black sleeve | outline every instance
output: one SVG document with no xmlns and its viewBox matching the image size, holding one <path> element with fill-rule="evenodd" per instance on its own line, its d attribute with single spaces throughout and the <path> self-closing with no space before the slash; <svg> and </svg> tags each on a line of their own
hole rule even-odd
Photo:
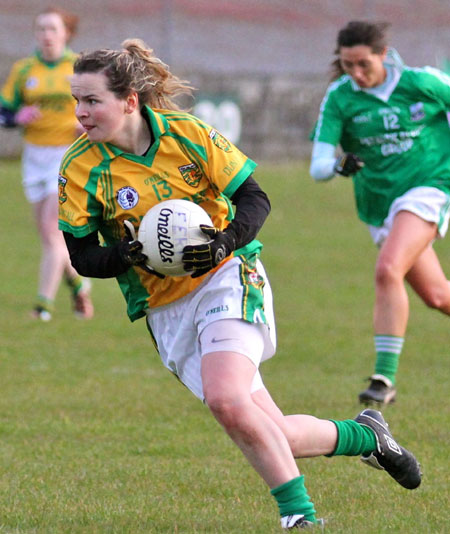
<svg viewBox="0 0 450 534">
<path fill-rule="evenodd" d="M 73 267 L 83 276 L 101 278 L 115 277 L 126 272 L 130 266 L 124 263 L 120 256 L 118 246 L 104 247 L 100 245 L 97 232 L 92 233 L 82 238 L 77 238 L 68 232 L 63 232 L 65 240 Z M 250 175 L 231 197 L 231 201 L 236 207 L 235 217 L 226 230 L 233 238 L 235 249 L 243 247 L 255 238 L 270 211 L 270 203 L 267 196 L 260 188 L 255 180 Z"/>
<path fill-rule="evenodd" d="M 16 126 L 15 117 L 15 113 L 12 111 L 4 107 L 0 106 L 0 126 L 8 128 L 10 127 L 14 127 Z"/>
<path fill-rule="evenodd" d="M 126 272 L 131 267 L 124 263 L 120 256 L 118 246 L 104 247 L 100 245 L 97 232 L 94 232 L 82 238 L 77 238 L 68 232 L 63 232 L 65 240 L 69 253 L 72 265 L 80 275 L 89 277 L 104 278 L 115 277 Z"/>
<path fill-rule="evenodd" d="M 231 197 L 231 201 L 236 207 L 235 217 L 226 230 L 227 233 L 231 233 L 235 241 L 235 249 L 239 248 L 244 246 L 254 239 L 261 228 L 267 217 L 270 212 L 271 207 L 270 202 L 267 196 L 261 189 L 256 181 L 250 175 L 235 192 Z"/>
</svg>

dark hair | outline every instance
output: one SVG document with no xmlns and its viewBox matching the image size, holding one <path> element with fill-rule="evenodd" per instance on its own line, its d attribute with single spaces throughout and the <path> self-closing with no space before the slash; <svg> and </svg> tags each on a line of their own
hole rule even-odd
<svg viewBox="0 0 450 534">
<path fill-rule="evenodd" d="M 169 67 L 153 54 L 153 50 L 147 47 L 145 43 L 139 39 L 127 39 L 122 44 L 123 50 L 102 49 L 81 53 L 74 64 L 74 73 L 77 74 L 89 72 L 93 73 L 100 72 L 104 73 L 108 79 L 107 87 L 119 98 L 125 98 L 133 91 L 137 92 L 140 104 L 146 104 L 153 108 L 160 108 L 178 110 L 179 106 L 173 101 L 174 97 L 181 95 L 192 95 L 192 88 L 186 80 L 181 80 L 170 72 Z"/>
<path fill-rule="evenodd" d="M 369 46 L 374 53 L 381 54 L 385 49 L 387 45 L 387 33 L 390 23 L 386 22 L 350 21 L 347 25 L 338 32 L 336 48 L 334 54 L 339 55 L 341 47 L 351 47 L 359 45 Z M 332 63 L 332 78 L 333 80 L 341 76 L 344 72 L 341 65 L 339 56 Z"/>
<path fill-rule="evenodd" d="M 37 16 L 47 14 L 55 14 L 59 15 L 62 20 L 67 32 L 67 43 L 76 35 L 78 27 L 79 20 L 78 16 L 63 9 L 59 7 L 54 6 L 50 6 L 39 12 Z"/>
</svg>

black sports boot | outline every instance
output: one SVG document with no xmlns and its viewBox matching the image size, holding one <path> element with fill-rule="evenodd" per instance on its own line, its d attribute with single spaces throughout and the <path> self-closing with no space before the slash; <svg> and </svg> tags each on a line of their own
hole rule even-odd
<svg viewBox="0 0 450 534">
<path fill-rule="evenodd" d="M 379 411 L 368 409 L 364 409 L 355 419 L 355 421 L 373 430 L 375 434 L 378 448 L 367 456 L 361 456 L 361 460 L 369 465 L 378 469 L 384 469 L 401 485 L 407 489 L 416 489 L 420 484 L 422 475 L 419 463 L 411 452 L 403 448 L 397 443 L 388 429 L 388 425 Z"/>
<path fill-rule="evenodd" d="M 396 391 L 391 381 L 382 375 L 373 375 L 369 378 L 370 384 L 368 388 L 359 394 L 359 399 L 360 403 L 368 405 L 372 403 L 386 404 L 395 402 Z"/>
</svg>

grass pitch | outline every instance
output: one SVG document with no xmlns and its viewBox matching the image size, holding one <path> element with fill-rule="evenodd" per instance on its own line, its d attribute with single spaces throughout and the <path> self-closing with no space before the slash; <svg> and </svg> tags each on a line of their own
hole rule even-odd
<svg viewBox="0 0 450 534">
<path fill-rule="evenodd" d="M 114 280 L 94 280 L 93 294 L 97 314 L 91 322 L 79 322 L 72 317 L 67 287 L 60 288 L 53 321 L 39 324 L 28 318 L 36 290 L 39 246 L 29 207 L 23 197 L 18 161 L 1 161 L 2 207 L 0 214 L 1 277 L 0 304 L 0 534 L 274 533 L 279 531 L 276 505 L 262 482 L 202 405 L 163 368 L 152 346 L 143 321 L 132 324 L 126 319 L 124 302 Z M 261 165 L 255 176 L 271 198 L 273 210 L 260 235 L 265 245 L 262 257 L 273 286 L 280 347 L 276 357 L 261 366 L 266 383 L 285 413 L 309 413 L 326 418 L 353 418 L 361 408 L 355 400 L 373 366 L 371 315 L 373 303 L 373 269 L 376 253 L 364 226 L 356 220 L 350 182 L 341 178 L 327 184 L 314 184 L 303 164 L 284 166 Z M 449 425 L 448 392 L 450 339 L 448 318 L 428 309 L 411 294 L 411 317 L 399 374 L 397 405 L 383 410 L 396 438 L 419 457 L 425 474 L 421 488 L 412 492 L 402 489 L 387 474 L 364 467 L 357 458 L 319 458 L 298 461 L 319 515 L 329 519 L 326 533 L 448 533 L 448 459 Z M 448 240 L 435 244 L 446 272 L 450 273 L 450 252 Z"/>
</svg>

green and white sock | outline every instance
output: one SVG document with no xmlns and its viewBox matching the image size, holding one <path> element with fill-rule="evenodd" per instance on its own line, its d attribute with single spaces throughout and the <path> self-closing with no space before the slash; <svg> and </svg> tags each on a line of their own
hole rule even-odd
<svg viewBox="0 0 450 534">
<path fill-rule="evenodd" d="M 302 475 L 270 490 L 270 492 L 276 500 L 279 508 L 280 516 L 281 517 L 292 515 L 304 515 L 307 520 L 312 522 L 316 522 L 316 512 L 305 487 L 304 482 L 304 476 Z"/>
<path fill-rule="evenodd" d="M 52 312 L 54 308 L 54 304 L 53 300 L 47 298 L 41 295 L 38 295 L 36 299 L 35 309 L 39 309 L 44 310 L 50 312 Z"/>
<path fill-rule="evenodd" d="M 375 335 L 374 339 L 376 354 L 375 375 L 381 375 L 389 379 L 394 385 L 399 362 L 399 358 L 404 344 L 404 338 L 395 336 L 383 335 Z"/>
<path fill-rule="evenodd" d="M 66 282 L 69 287 L 71 290 L 73 295 L 76 296 L 82 288 L 83 286 L 83 278 L 79 275 L 77 275 L 73 278 L 66 277 Z"/>
</svg>

